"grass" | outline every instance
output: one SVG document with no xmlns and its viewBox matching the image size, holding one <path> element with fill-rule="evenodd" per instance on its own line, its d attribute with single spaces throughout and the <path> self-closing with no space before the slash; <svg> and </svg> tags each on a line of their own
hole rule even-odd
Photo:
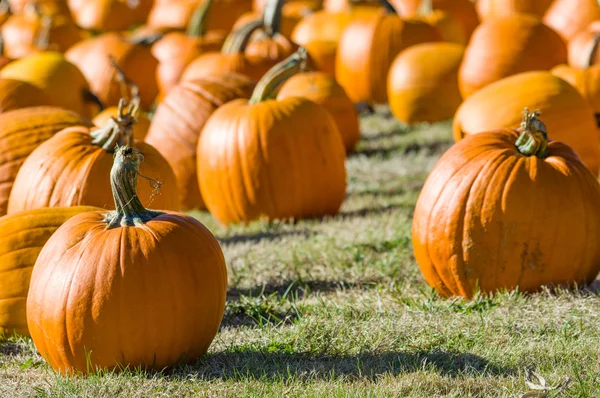
<svg viewBox="0 0 600 398">
<path fill-rule="evenodd" d="M 339 215 L 331 219 L 269 224 L 262 222 L 225 229 L 206 214 L 194 214 L 216 234 L 222 243 L 229 269 L 230 289 L 222 328 L 206 357 L 192 366 L 182 366 L 159 373 L 149 373 L 134 369 L 119 373 L 96 374 L 86 378 L 68 378 L 57 375 L 43 362 L 29 339 L 13 337 L 0 344 L 0 397 L 81 397 L 259 396 L 408 397 L 518 397 L 530 390 L 525 381 L 525 369 L 532 369 L 554 386 L 569 377 L 572 381 L 562 397 L 600 397 L 600 301 L 595 286 L 586 289 L 546 291 L 532 296 L 510 291 L 490 297 L 478 297 L 471 302 L 441 299 L 425 285 L 412 253 L 410 228 L 413 208 L 427 173 L 452 142 L 449 123 L 407 129 L 384 113 L 362 117 L 364 138 L 356 153 L 348 158 L 348 196 Z"/>
</svg>

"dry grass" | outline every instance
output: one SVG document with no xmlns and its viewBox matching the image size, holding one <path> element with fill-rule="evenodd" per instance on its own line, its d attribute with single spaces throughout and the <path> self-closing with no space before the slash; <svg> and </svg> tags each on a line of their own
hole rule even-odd
<svg viewBox="0 0 600 398">
<path fill-rule="evenodd" d="M 225 319 L 208 356 L 193 366 L 184 366 L 158 374 L 133 370 L 118 374 L 100 374 L 85 378 L 64 378 L 53 373 L 40 357 L 29 339 L 12 338 L 0 345 L 0 397 L 39 396 L 115 397 L 230 396 L 451 397 L 518 397 L 527 391 L 523 369 L 531 368 L 555 385 L 568 376 L 573 380 L 563 397 L 600 397 L 600 303 L 596 289 L 557 291 L 531 295 L 509 292 L 468 302 L 441 299 L 425 285 L 413 257 L 410 239 L 411 213 L 423 181 L 443 151 L 451 144 L 449 124 L 407 129 L 382 114 L 363 117 L 364 139 L 357 152 L 348 159 L 349 182 L 348 197 L 339 216 L 327 220 L 268 225 L 259 221 L 248 226 L 223 229 L 207 214 L 196 214 L 220 238 L 229 264 L 230 288 Z"/>
</svg>

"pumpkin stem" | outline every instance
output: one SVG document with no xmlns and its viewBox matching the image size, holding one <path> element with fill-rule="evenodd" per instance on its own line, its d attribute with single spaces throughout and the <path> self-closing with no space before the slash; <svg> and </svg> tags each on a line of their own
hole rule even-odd
<svg viewBox="0 0 600 398">
<path fill-rule="evenodd" d="M 282 14 L 282 10 L 285 0 L 268 0 L 263 11 L 263 20 L 265 32 L 269 37 L 272 37 L 278 33 L 279 33 L 280 29 Z"/>
<path fill-rule="evenodd" d="M 422 0 L 419 7 L 418 11 L 418 15 L 425 16 L 431 14 L 433 11 L 433 1 L 431 0 Z"/>
<path fill-rule="evenodd" d="M 260 80 L 256 86 L 249 101 L 252 104 L 258 103 L 270 98 L 277 87 L 302 69 L 307 60 L 307 50 L 301 46 L 297 51 L 271 68 Z"/>
<path fill-rule="evenodd" d="M 256 20 L 251 22 L 250 22 L 234 32 L 233 32 L 228 35 L 222 48 L 222 53 L 225 54 L 244 53 L 247 46 L 254 32 L 265 27 L 262 20 Z"/>
<path fill-rule="evenodd" d="M 105 221 L 107 224 L 106 229 L 111 229 L 119 227 L 134 226 L 140 226 L 163 213 L 146 209 L 141 202 L 137 194 L 137 183 L 139 172 L 139 166 L 143 159 L 143 155 L 137 149 L 127 146 L 122 146 L 116 149 L 113 166 L 110 173 L 111 187 L 115 204 L 115 210 L 106 214 Z"/>
<path fill-rule="evenodd" d="M 83 98 L 84 102 L 92 103 L 98 106 L 100 111 L 104 110 L 106 108 L 105 107 L 101 100 L 92 92 L 88 89 L 84 89 L 82 93 Z"/>
<path fill-rule="evenodd" d="M 8 0 L 0 0 L 0 13 L 5 14 L 10 13 L 11 11 L 10 4 Z"/>
<path fill-rule="evenodd" d="M 187 32 L 187 36 L 197 37 L 201 37 L 206 34 L 207 28 L 208 17 L 210 14 L 210 9 L 211 9 L 213 0 L 204 0 L 195 10 L 192 16 L 188 25 Z"/>
<path fill-rule="evenodd" d="M 133 126 L 136 121 L 136 116 L 139 109 L 139 101 L 133 100 L 127 104 L 127 102 L 123 97 L 119 102 L 117 118 L 112 117 L 104 126 L 90 133 L 93 139 L 92 142 L 93 145 L 101 146 L 106 152 L 114 152 L 119 147 L 127 145 L 132 147 L 133 143 Z"/>
<path fill-rule="evenodd" d="M 398 14 L 396 10 L 388 0 L 378 0 L 378 1 L 384 8 L 389 14 Z"/>
<path fill-rule="evenodd" d="M 140 99 L 140 95 L 138 86 L 131 80 L 127 77 L 124 71 L 118 64 L 116 60 L 113 56 L 109 55 L 109 60 L 111 64 L 116 71 L 116 79 L 120 86 L 121 97 L 126 99 L 126 101 L 131 102 L 136 102 L 139 107 Z"/>
<path fill-rule="evenodd" d="M 128 42 L 135 45 L 140 45 L 145 47 L 150 46 L 151 46 L 160 40 L 164 37 L 165 33 L 161 32 L 157 32 L 157 33 L 148 34 L 143 36 L 136 37 L 128 39 Z"/>
<path fill-rule="evenodd" d="M 530 113 L 527 107 L 525 108 L 523 114 L 520 130 L 521 130 L 521 134 L 515 143 L 515 145 L 520 153 L 526 156 L 536 156 L 542 159 L 546 158 L 548 155 L 548 139 L 547 130 L 545 124 L 537 118 L 542 114 L 539 110 Z"/>
<path fill-rule="evenodd" d="M 37 48 L 44 51 L 49 49 L 50 45 L 50 31 L 52 27 L 53 23 L 53 17 L 49 15 L 41 15 L 40 25 L 41 23 L 40 29 L 35 40 L 35 44 Z"/>
<path fill-rule="evenodd" d="M 593 39 L 593 43 L 587 58 L 586 60 L 586 64 L 584 65 L 580 65 L 580 68 L 584 69 L 589 67 L 592 66 L 596 57 L 598 52 L 598 48 L 600 45 L 600 33 L 595 33 Z"/>
</svg>

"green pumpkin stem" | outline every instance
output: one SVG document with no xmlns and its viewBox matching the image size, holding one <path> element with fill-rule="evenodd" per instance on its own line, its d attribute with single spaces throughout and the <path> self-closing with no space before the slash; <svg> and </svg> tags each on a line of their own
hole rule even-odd
<svg viewBox="0 0 600 398">
<path fill-rule="evenodd" d="M 541 114 L 539 110 L 530 113 L 527 107 L 526 109 L 525 107 L 521 124 L 521 134 L 515 143 L 515 145 L 520 153 L 526 156 L 535 156 L 542 159 L 546 158 L 548 155 L 548 137 L 546 127 L 543 122 L 538 119 Z"/>
<path fill-rule="evenodd" d="M 266 33 L 269 37 L 273 37 L 275 35 L 280 32 L 280 28 L 282 15 L 282 10 L 285 0 L 268 0 L 263 11 L 263 18 L 264 28 Z"/>
<path fill-rule="evenodd" d="M 244 53 L 247 46 L 254 32 L 260 29 L 264 29 L 264 25 L 262 20 L 256 20 L 251 22 L 250 22 L 239 29 L 235 31 L 230 33 L 227 37 L 221 51 L 224 54 Z"/>
<path fill-rule="evenodd" d="M 398 13 L 392 4 L 387 0 L 378 0 L 378 1 L 384 8 L 389 14 L 398 14 Z"/>
<path fill-rule="evenodd" d="M 139 107 L 139 102 L 132 101 L 127 104 L 125 99 L 120 99 L 117 118 L 112 118 L 102 127 L 91 132 L 92 140 L 92 145 L 101 146 L 106 152 L 114 152 L 118 147 L 125 146 L 133 146 L 133 126 L 136 121 L 136 117 Z M 127 105 L 127 109 L 124 108 Z"/>
<path fill-rule="evenodd" d="M 255 88 L 249 101 L 252 104 L 258 103 L 271 98 L 277 87 L 304 68 L 304 65 L 307 60 L 307 50 L 301 46 L 296 52 L 274 66 L 260 79 Z"/>
<path fill-rule="evenodd" d="M 137 184 L 139 172 L 139 166 L 143 159 L 143 155 L 136 149 L 129 146 L 122 146 L 117 149 L 115 154 L 113 166 L 110 173 L 111 186 L 115 205 L 115 210 L 110 212 L 106 215 L 105 221 L 107 224 L 106 229 L 110 229 L 128 226 L 140 226 L 163 213 L 146 209 L 141 202 L 137 194 Z"/>
<path fill-rule="evenodd" d="M 186 32 L 188 36 L 197 37 L 201 37 L 205 35 L 207 31 L 208 16 L 210 15 L 210 9 L 211 9 L 213 0 L 206 0 L 198 6 L 193 13 L 191 18 Z"/>
</svg>

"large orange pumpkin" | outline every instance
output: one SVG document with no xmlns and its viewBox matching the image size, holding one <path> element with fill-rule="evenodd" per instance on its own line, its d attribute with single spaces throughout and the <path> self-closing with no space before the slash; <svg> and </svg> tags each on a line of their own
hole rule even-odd
<svg viewBox="0 0 600 398">
<path fill-rule="evenodd" d="M 518 288 L 522 291 L 536 291 L 545 285 L 584 284 L 594 280 L 600 269 L 600 246 L 596 245 L 600 237 L 600 187 L 595 176 L 586 169 L 572 149 L 561 142 L 548 142 L 547 135 L 563 135 L 545 127 L 537 118 L 537 114 L 526 113 L 519 130 L 503 129 L 475 134 L 456 144 L 444 154 L 427 179 L 418 199 L 413 218 L 412 239 L 416 259 L 427 282 L 442 295 L 472 297 L 478 288 L 485 293 Z"/>
<path fill-rule="evenodd" d="M 600 168 L 600 144 L 593 110 L 580 94 L 570 84 L 546 71 L 533 71 L 512 76 L 492 84 L 476 93 L 464 101 L 456 113 L 453 126 L 454 138 L 458 141 L 466 136 L 500 127 L 514 128 L 519 125 L 522 109 L 527 106 L 545 111 L 545 123 L 549 128 L 550 139 L 563 142 L 573 148 L 592 172 L 597 175 Z"/>
<path fill-rule="evenodd" d="M 8 336 L 14 333 L 25 336 L 29 336 L 26 314 L 26 300 L 29 288 L 30 278 L 35 261 L 43 246 L 60 225 L 75 215 L 87 211 L 97 211 L 102 209 L 91 207 L 79 206 L 64 208 L 46 208 L 0 217 L 0 270 L 0 335 Z"/>
<path fill-rule="evenodd" d="M 386 87 L 388 71 L 395 56 L 409 46 L 425 42 L 440 41 L 438 30 L 423 21 L 415 20 L 404 20 L 394 13 L 388 2 L 388 11 L 382 11 L 365 18 L 361 18 L 353 21 L 346 27 L 339 44 L 336 61 L 336 78 L 354 102 L 387 103 L 387 92 Z"/>
<path fill-rule="evenodd" d="M 10 79 L 0 79 L 0 113 L 4 113 L 12 110 L 29 107 L 40 106 L 49 106 L 54 105 L 53 101 L 45 91 L 29 83 L 23 81 Z"/>
<path fill-rule="evenodd" d="M 158 62 L 151 53 L 150 48 L 124 40 L 121 36 L 115 33 L 107 33 L 99 36 L 81 41 L 67 51 L 65 57 L 80 69 L 90 83 L 93 91 L 106 106 L 117 106 L 121 96 L 120 82 L 115 78 L 117 72 L 113 65 L 113 61 L 134 81 L 139 88 L 142 109 L 147 109 L 154 101 L 158 92 L 156 80 L 156 71 Z"/>
<path fill-rule="evenodd" d="M 394 116 L 401 121 L 410 124 L 421 122 L 435 122 L 452 118 L 462 101 L 458 83 L 458 71 L 464 52 L 465 46 L 454 43 L 426 43 L 413 46 L 400 53 L 393 62 L 389 72 L 388 83 L 388 95 L 390 108 Z"/>
<path fill-rule="evenodd" d="M 544 16 L 543 20 L 545 24 L 561 34 L 565 40 L 569 40 L 595 20 L 600 19 L 600 6 L 597 0 L 554 0 Z"/>
<path fill-rule="evenodd" d="M 459 72 L 459 82 L 461 94 L 466 98 L 487 85 L 508 76 L 523 72 L 535 70 L 548 70 L 555 66 L 567 62 L 567 52 L 565 43 L 559 35 L 541 22 L 538 18 L 531 15 L 517 14 L 511 16 L 495 18 L 484 21 L 475 31 L 467 48 Z"/>
<path fill-rule="evenodd" d="M 541 18 L 543 16 L 554 0 L 477 0 L 475 3 L 479 16 L 482 20 L 486 20 L 492 18 L 502 17 L 522 13 L 526 13 L 534 15 Z"/>
<path fill-rule="evenodd" d="M 228 102 L 240 98 L 249 98 L 254 87 L 254 83 L 243 75 L 227 74 L 208 76 L 197 80 L 183 81 L 173 88 L 156 110 L 146 141 L 157 148 L 171 166 L 176 176 L 181 198 L 181 209 L 186 210 L 197 208 L 206 209 L 198 184 L 198 179 L 196 169 L 196 152 L 200 134 L 207 120 L 219 107 Z"/>
<path fill-rule="evenodd" d="M 50 97 L 54 105 L 77 112 L 82 115 L 90 118 L 97 113 L 100 106 L 98 99 L 90 90 L 87 80 L 78 68 L 67 60 L 63 55 L 57 52 L 43 52 L 32 54 L 19 60 L 9 63 L 0 70 L 0 78 L 19 80 L 28 82 L 46 92 Z"/>
<path fill-rule="evenodd" d="M 199 183 L 203 198 L 209 211 L 223 224 L 248 222 L 264 216 L 268 220 L 312 217 L 336 214 L 345 196 L 346 179 L 344 143 L 333 119 L 323 107 L 305 98 L 291 97 L 280 101 L 269 99 L 273 94 L 274 87 L 300 67 L 302 57 L 302 49 L 270 70 L 258 84 L 250 100 L 240 99 L 229 102 L 215 111 L 205 125 L 199 140 L 197 154 Z"/>
<path fill-rule="evenodd" d="M 11 111 L 0 114 L 0 216 L 7 213 L 9 197 L 17 174 L 27 157 L 41 144 L 52 137 L 58 132 L 66 128 L 76 126 L 91 126 L 91 123 L 74 112 L 55 107 L 30 107 Z"/>
<path fill-rule="evenodd" d="M 579 92 L 590 105 L 593 109 L 597 121 L 600 126 L 600 65 L 593 65 L 588 68 L 582 69 L 565 65 L 559 65 L 550 71 L 555 75 L 566 81 L 578 90 Z"/>
<path fill-rule="evenodd" d="M 42 250 L 35 264 L 27 301 L 27 316 L 30 332 L 37 349 L 53 368 L 64 374 L 87 373 L 103 368 L 119 370 L 140 367 L 161 370 L 182 361 L 190 362 L 205 354 L 218 330 L 224 313 L 227 287 L 227 270 L 223 254 L 215 237 L 196 219 L 177 212 L 145 210 L 135 191 L 141 154 L 130 146 L 118 149 L 110 177 L 117 211 L 86 212 L 71 218 L 56 231 Z"/>
<path fill-rule="evenodd" d="M 585 29 L 576 34 L 568 43 L 568 61 L 569 65 L 579 68 L 585 68 L 595 64 L 600 64 L 600 53 L 599 49 L 600 41 L 600 20 L 598 20 L 593 22 Z"/>
<path fill-rule="evenodd" d="M 113 204 L 109 190 L 109 171 L 111 167 L 114 151 L 117 146 L 129 145 L 133 144 L 132 129 L 135 111 L 130 106 L 127 112 L 120 111 L 117 119 L 111 119 L 103 128 L 75 127 L 63 130 L 34 150 L 25 161 L 15 179 L 9 200 L 8 214 L 44 207 L 55 207 L 87 205 L 110 209 Z M 135 144 L 147 159 L 141 170 L 142 175 L 162 183 L 162 188 L 158 190 L 156 184 L 151 184 L 146 181 L 141 182 L 138 187 L 140 198 L 144 203 L 163 209 L 179 209 L 179 196 L 175 177 L 168 163 L 156 149 L 142 141 Z"/>
</svg>

